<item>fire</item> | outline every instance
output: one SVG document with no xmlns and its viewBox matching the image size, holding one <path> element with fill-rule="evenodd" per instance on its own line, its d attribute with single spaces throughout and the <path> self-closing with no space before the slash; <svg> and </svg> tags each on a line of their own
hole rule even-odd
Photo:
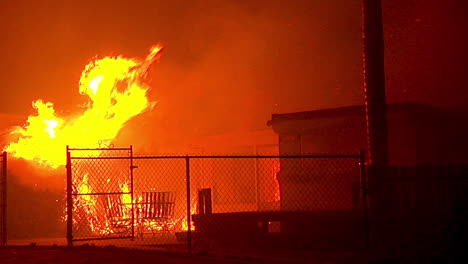
<svg viewBox="0 0 468 264">
<path fill-rule="evenodd" d="M 80 183 L 76 187 L 79 193 L 84 194 L 79 196 L 75 201 L 73 211 L 76 212 L 80 212 L 73 218 L 74 224 L 77 224 L 84 221 L 87 221 L 90 228 L 93 232 L 98 232 L 103 233 L 102 229 L 105 229 L 101 223 L 100 219 L 96 211 L 97 200 L 95 196 L 91 195 L 85 195 L 92 193 L 92 188 L 89 183 L 89 174 L 84 174 L 82 179 Z"/>
<path fill-rule="evenodd" d="M 181 221 L 181 227 L 183 231 L 188 231 L 188 224 L 187 217 L 184 217 L 178 220 Z M 197 210 L 197 204 L 194 198 L 193 200 L 192 198 L 191 203 L 191 215 L 192 215 L 196 214 Z M 193 231 L 195 230 L 195 226 L 192 220 L 191 223 L 191 231 Z"/>
<path fill-rule="evenodd" d="M 98 76 L 91 80 L 89 86 L 92 91 L 95 96 L 96 94 L 100 83 L 103 79 L 103 76 L 101 75 L 99 76 Z"/>
<path fill-rule="evenodd" d="M 73 211 L 74 215 L 73 220 L 75 225 L 79 225 L 85 223 L 87 224 L 92 232 L 101 235 L 111 235 L 119 231 L 112 227 L 110 215 L 106 214 L 105 211 L 111 209 L 115 205 L 109 202 L 99 204 L 97 195 L 92 195 L 93 189 L 89 182 L 89 178 L 88 174 L 84 174 L 82 179 L 76 185 L 77 190 L 80 195 L 75 198 Z M 128 194 L 129 190 L 128 183 L 124 183 L 119 185 L 123 193 L 118 199 L 125 205 L 126 209 L 122 211 L 123 215 L 121 217 L 128 220 L 128 229 L 131 229 L 131 217 L 132 203 L 130 194 Z"/>
<path fill-rule="evenodd" d="M 280 161 L 277 159 L 274 160 L 273 169 L 274 188 L 273 202 L 279 202 L 281 201 L 280 186 L 278 180 L 278 173 L 280 173 L 281 169 Z"/>
<path fill-rule="evenodd" d="M 188 226 L 186 218 L 182 221 L 182 230 L 184 231 L 188 231 Z M 194 231 L 195 229 L 195 227 L 193 221 L 191 223 L 191 231 Z"/>
<path fill-rule="evenodd" d="M 147 219 L 141 215 L 145 209 L 142 195 L 135 195 L 133 201 L 130 192 L 129 182 L 125 182 L 118 185 L 122 193 L 117 198 L 116 203 L 109 201 L 99 204 L 98 199 L 96 195 L 91 195 L 93 190 L 89 180 L 88 174 L 84 174 L 84 176 L 77 182 L 76 187 L 77 191 L 81 194 L 75 198 L 73 211 L 74 215 L 73 221 L 76 226 L 85 223 L 89 228 L 92 233 L 100 235 L 121 235 L 122 229 L 127 231 L 126 235 L 130 235 L 130 231 L 133 226 L 137 236 L 143 236 L 143 234 L 150 233 L 166 232 L 171 230 L 176 224 L 180 223 L 182 231 L 188 231 L 186 217 L 181 217 L 177 219 L 162 221 Z M 122 206 L 121 214 L 116 218 L 109 212 L 116 206 Z M 192 200 L 192 215 L 196 212 L 195 200 Z M 112 224 L 115 220 L 120 221 L 118 226 Z M 192 221 L 191 230 L 196 230 Z"/>
<path fill-rule="evenodd" d="M 77 147 L 85 147 L 96 146 L 98 142 L 109 145 L 126 122 L 133 117 L 152 108 L 156 104 L 148 100 L 146 94 L 150 87 L 144 81 L 148 69 L 159 57 L 162 50 L 162 46 L 155 46 L 150 49 L 150 53 L 144 60 L 125 58 L 121 56 L 98 59 L 87 65 L 82 73 L 79 84 L 79 92 L 91 99 L 85 110 L 76 117 L 59 117 L 56 113 L 52 103 L 39 100 L 33 102 L 33 107 L 36 111 L 36 114 L 29 116 L 25 127 L 18 127 L 11 132 L 18 138 L 16 142 L 11 142 L 4 150 L 14 157 L 26 159 L 55 168 L 65 164 L 64 151 L 66 145 Z"/>
</svg>

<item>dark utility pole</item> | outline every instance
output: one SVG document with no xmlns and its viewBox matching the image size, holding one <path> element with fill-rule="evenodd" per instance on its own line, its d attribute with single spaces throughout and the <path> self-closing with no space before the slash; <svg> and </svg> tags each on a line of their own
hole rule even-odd
<svg viewBox="0 0 468 264">
<path fill-rule="evenodd" d="M 367 132 L 367 141 L 369 153 L 369 164 L 384 165 L 388 163 L 387 123 L 385 84 L 384 57 L 384 43 L 383 32 L 382 9 L 381 0 L 362 0 L 362 12 L 363 66 L 365 101 Z"/>
</svg>

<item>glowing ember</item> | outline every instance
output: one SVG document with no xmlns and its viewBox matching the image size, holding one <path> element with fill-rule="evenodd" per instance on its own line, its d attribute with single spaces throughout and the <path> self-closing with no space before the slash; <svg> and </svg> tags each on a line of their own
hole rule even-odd
<svg viewBox="0 0 468 264">
<path fill-rule="evenodd" d="M 188 231 L 188 226 L 186 218 L 184 218 L 182 222 L 182 230 L 184 231 Z M 191 231 L 194 231 L 195 229 L 195 227 L 193 221 L 191 223 Z"/>
<path fill-rule="evenodd" d="M 150 66 L 157 60 L 163 48 L 159 46 L 155 46 L 150 49 L 150 54 L 143 60 L 125 58 L 120 56 L 116 57 L 106 57 L 92 62 L 85 67 L 80 80 L 79 91 L 90 98 L 90 102 L 86 110 L 77 117 L 71 118 L 57 117 L 52 103 L 39 100 L 33 102 L 33 106 L 37 113 L 28 117 L 26 126 L 17 128 L 11 133 L 18 137 L 17 141 L 9 144 L 4 150 L 14 157 L 23 158 L 56 168 L 65 164 L 64 152 L 65 146 L 84 147 L 96 146 L 99 141 L 105 144 L 110 144 L 124 124 L 131 118 L 153 107 L 155 103 L 149 102 L 146 96 L 149 87 L 143 80 Z"/>
<path fill-rule="evenodd" d="M 177 221 L 181 221 L 181 227 L 183 231 L 188 231 L 188 226 L 187 217 L 184 217 L 180 219 Z M 194 198 L 193 200 L 192 198 L 191 203 L 191 215 L 192 215 L 196 214 L 197 208 L 197 204 Z M 192 220 L 191 222 L 191 228 L 189 228 L 193 231 L 195 230 L 195 226 Z"/>
<path fill-rule="evenodd" d="M 89 179 L 88 174 L 84 174 L 84 175 L 81 181 L 77 186 L 78 192 L 85 195 L 80 195 L 75 201 L 73 211 L 76 212 L 80 212 L 73 219 L 75 225 L 86 220 L 89 224 L 90 229 L 94 232 L 98 232 L 103 233 L 101 230 L 103 229 L 100 219 L 96 213 L 96 207 L 97 201 L 95 196 L 90 195 L 86 195 L 92 193 L 92 188 L 89 184 Z"/>
<path fill-rule="evenodd" d="M 274 162 L 273 168 L 274 186 L 274 194 L 273 201 L 276 202 L 280 202 L 281 198 L 280 190 L 280 186 L 278 180 L 278 173 L 280 173 L 281 169 L 280 161 L 277 159 L 275 159 Z"/>
<path fill-rule="evenodd" d="M 109 235 L 120 231 L 111 224 L 115 219 L 111 219 L 111 215 L 105 213 L 106 210 L 112 210 L 115 205 L 108 201 L 104 204 L 98 205 L 98 200 L 96 195 L 85 195 L 92 193 L 92 188 L 89 182 L 88 174 L 84 174 L 83 178 L 79 182 L 76 186 L 78 193 L 82 194 L 75 198 L 73 212 L 74 210 L 74 215 L 73 219 L 74 225 L 77 225 L 85 223 L 89 226 L 90 230 L 94 233 L 102 235 Z M 131 226 L 131 210 L 132 208 L 130 194 L 125 193 L 116 199 L 125 204 L 126 209 L 122 211 L 123 215 L 120 217 L 127 220 L 125 223 L 130 230 Z M 129 192 L 128 183 L 120 184 L 121 192 Z"/>
</svg>

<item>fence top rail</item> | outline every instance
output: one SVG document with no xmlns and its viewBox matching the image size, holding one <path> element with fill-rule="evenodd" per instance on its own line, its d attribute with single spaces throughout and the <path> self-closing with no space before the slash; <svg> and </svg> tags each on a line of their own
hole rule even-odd
<svg viewBox="0 0 468 264">
<path fill-rule="evenodd" d="M 78 193 L 76 192 L 71 194 L 73 196 L 96 196 L 103 195 L 107 196 L 112 195 L 131 195 L 131 192 L 107 192 L 89 193 Z"/>
<path fill-rule="evenodd" d="M 126 150 L 130 151 L 132 149 L 130 148 L 67 148 L 68 151 L 121 151 Z"/>
<path fill-rule="evenodd" d="M 357 159 L 361 157 L 358 155 L 192 155 L 194 156 L 188 155 L 185 156 L 181 155 L 174 155 L 172 156 L 135 156 L 131 157 L 113 156 L 73 156 L 69 158 L 74 159 L 243 159 L 266 158 L 293 158 L 291 159 L 300 158 L 308 158 L 325 159 L 342 158 Z"/>
</svg>

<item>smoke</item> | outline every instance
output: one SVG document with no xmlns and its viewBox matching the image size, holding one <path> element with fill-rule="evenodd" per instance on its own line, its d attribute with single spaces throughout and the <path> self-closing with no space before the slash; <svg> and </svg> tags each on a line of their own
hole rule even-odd
<svg viewBox="0 0 468 264">
<path fill-rule="evenodd" d="M 3 1 L 0 5 L 0 29 L 8 35 L 0 45 L 2 92 L 0 99 L 0 112 L 29 114 L 31 101 L 41 99 L 55 103 L 56 108 L 66 112 L 83 102 L 77 91 L 77 85 L 82 68 L 92 57 L 121 54 L 143 57 L 149 46 L 161 42 L 166 48 L 162 61 L 151 70 L 153 90 L 150 95 L 159 102 L 153 113 L 146 114 L 150 121 L 137 118 L 130 126 L 138 131 L 123 131 L 122 135 L 136 135 L 146 148 L 152 145 L 170 145 L 195 141 L 200 136 L 255 129 L 268 129 L 265 125 L 272 113 L 301 111 L 335 107 L 362 103 L 360 12 L 360 1 L 339 0 L 333 1 L 298 0 L 286 4 L 283 0 L 260 1 L 204 1 L 164 0 L 66 1 L 50 0 L 47 5 L 29 1 Z M 384 1 L 387 58 L 386 62 L 389 102 L 407 100 L 464 107 L 463 96 L 450 96 L 454 94 L 462 94 L 466 83 L 461 65 L 466 61 L 466 35 L 456 33 L 466 25 L 466 2 L 456 0 L 446 1 L 441 5 L 436 1 L 417 0 Z"/>
<path fill-rule="evenodd" d="M 166 48 L 160 63 L 154 65 L 150 72 L 151 85 L 150 98 L 159 102 L 152 112 L 143 114 L 129 121 L 113 145 L 133 145 L 148 152 L 179 152 L 189 145 L 196 145 L 199 138 L 209 135 L 267 129 L 266 123 L 273 113 L 299 111 L 361 103 L 359 2 L 341 0 L 331 2 L 302 0 L 286 5 L 283 0 L 223 2 L 211 0 L 188 4 L 184 1 L 102 1 L 51 2 L 48 6 L 22 3 L 4 3 L 3 13 L 17 19 L 5 26 L 12 32 L 30 28 L 30 33 L 23 36 L 11 35 L 8 48 L 15 56 L 5 56 L 5 63 L 28 61 L 10 70 L 9 78 L 5 78 L 6 85 L 15 86 L 14 93 L 6 93 L 0 106 L 10 112 L 31 112 L 30 102 L 39 99 L 53 102 L 60 115 L 72 113 L 87 99 L 78 94 L 78 80 L 85 64 L 95 56 L 104 56 L 122 54 L 142 57 L 150 46 L 161 42 Z M 34 43 L 34 48 L 25 45 L 23 51 L 14 47 L 22 43 Z"/>
<path fill-rule="evenodd" d="M 52 237 L 65 237 L 65 223 L 63 220 L 65 205 L 65 168 L 60 169 L 40 168 L 30 162 L 20 159 L 8 158 L 8 165 L 7 190 L 7 224 L 9 240 Z M 16 244 L 18 242 L 9 241 Z"/>
<path fill-rule="evenodd" d="M 197 145 L 198 138 L 210 135 L 267 129 L 266 123 L 272 113 L 300 111 L 361 103 L 359 4 L 339 1 L 343 6 L 333 3 L 309 4 L 299 1 L 287 6 L 281 1 L 269 1 L 267 5 L 263 2 L 243 1 L 222 5 L 209 1 L 179 8 L 180 14 L 168 12 L 167 19 L 156 27 L 155 31 L 166 48 L 160 63 L 151 70 L 152 85 L 154 89 L 149 94 L 159 102 L 153 112 L 144 114 L 129 122 L 122 132 L 129 139 L 133 138 L 144 142 L 143 149 L 169 149 L 173 152 L 186 145 Z M 134 140 L 133 145 L 140 144 Z"/>
</svg>

